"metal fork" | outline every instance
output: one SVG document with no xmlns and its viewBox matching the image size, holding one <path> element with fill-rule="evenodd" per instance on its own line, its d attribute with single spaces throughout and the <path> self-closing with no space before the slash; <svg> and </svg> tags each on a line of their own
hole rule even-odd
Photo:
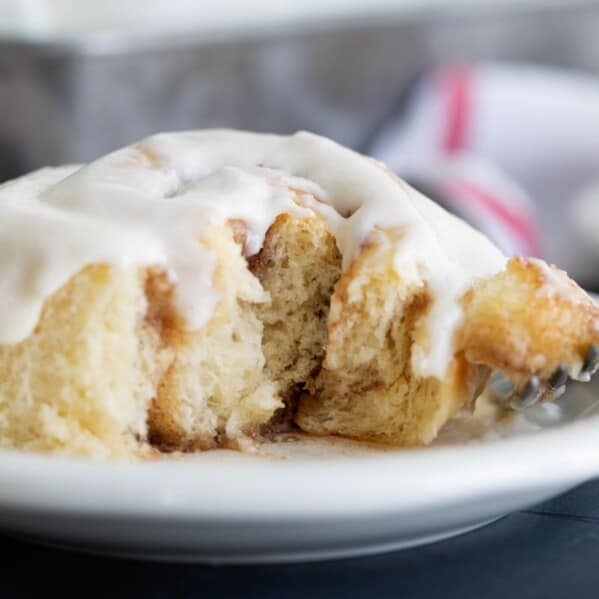
<svg viewBox="0 0 599 599">
<path fill-rule="evenodd" d="M 599 345 L 593 344 L 589 348 L 585 356 L 581 370 L 576 377 L 571 377 L 567 365 L 563 364 L 558 367 L 546 381 L 541 381 L 538 376 L 534 376 L 518 387 L 501 372 L 495 372 L 489 382 L 488 389 L 495 400 L 515 410 L 522 410 L 530 407 L 543 400 L 550 400 L 559 398 L 565 391 L 567 382 L 571 378 L 580 382 L 588 382 L 593 374 L 599 370 Z"/>
</svg>

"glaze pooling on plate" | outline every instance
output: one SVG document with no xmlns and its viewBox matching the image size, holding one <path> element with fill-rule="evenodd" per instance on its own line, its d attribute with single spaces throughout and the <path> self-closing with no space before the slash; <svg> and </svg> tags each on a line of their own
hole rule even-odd
<svg viewBox="0 0 599 599">
<path fill-rule="evenodd" d="M 459 299 L 476 278 L 489 276 L 503 269 L 506 259 L 488 240 L 392 175 L 380 164 L 322 137 L 302 132 L 288 137 L 223 130 L 160 134 L 106 156 L 85 166 L 43 170 L 0 187 L 0 298 L 5 309 L 0 325 L 0 343 L 16 343 L 27 337 L 35 327 L 44 300 L 86 265 L 102 262 L 123 266 L 156 265 L 165 268 L 176 285 L 176 303 L 191 330 L 199 329 L 209 320 L 220 297 L 212 282 L 215 257 L 202 243 L 212 228 L 236 219 L 244 222 L 248 228 L 247 255 L 258 253 L 267 230 L 280 213 L 314 210 L 325 216 L 342 254 L 346 269 L 375 229 L 397 229 L 395 265 L 398 271 L 417 268 L 434 301 L 424 323 L 426 346 L 416 346 L 413 355 L 413 367 L 420 375 L 442 377 L 452 354 L 452 337 L 462 315 Z"/>
</svg>

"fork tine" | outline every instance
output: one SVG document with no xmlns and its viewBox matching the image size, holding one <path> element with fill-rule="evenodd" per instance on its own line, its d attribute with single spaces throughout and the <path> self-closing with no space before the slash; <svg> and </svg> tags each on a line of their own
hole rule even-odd
<svg viewBox="0 0 599 599">
<path fill-rule="evenodd" d="M 580 374 L 580 379 L 584 381 L 588 381 L 593 374 L 599 369 L 599 345 L 593 343 L 590 347 L 586 354 Z"/>
<path fill-rule="evenodd" d="M 562 364 L 542 383 L 538 376 L 533 376 L 522 386 L 515 388 L 514 384 L 501 373 L 496 372 L 489 383 L 489 389 L 496 400 L 500 402 L 507 402 L 512 409 L 519 410 L 529 408 L 541 400 L 554 400 L 558 398 L 564 393 L 570 374 L 567 364 Z M 592 344 L 585 355 L 579 374 L 571 377 L 582 382 L 588 382 L 599 369 L 599 344 Z"/>
<path fill-rule="evenodd" d="M 539 378 L 537 376 L 533 376 L 520 390 L 514 393 L 510 400 L 510 405 L 515 409 L 522 409 L 527 408 L 535 404 L 540 399 L 543 394 L 543 390 L 541 386 Z"/>
<path fill-rule="evenodd" d="M 488 384 L 490 390 L 495 398 L 500 401 L 504 401 L 513 395 L 515 388 L 515 384 L 499 371 L 496 371 L 492 376 Z"/>
<path fill-rule="evenodd" d="M 556 390 L 564 386 L 567 382 L 569 377 L 567 367 L 562 364 L 556 369 L 549 379 L 548 382 L 550 389 Z"/>
<path fill-rule="evenodd" d="M 569 376 L 568 368 L 565 364 L 561 364 L 553 373 L 547 381 L 547 386 L 542 396 L 542 400 L 556 400 L 566 391 L 566 383 L 568 382 Z"/>
</svg>

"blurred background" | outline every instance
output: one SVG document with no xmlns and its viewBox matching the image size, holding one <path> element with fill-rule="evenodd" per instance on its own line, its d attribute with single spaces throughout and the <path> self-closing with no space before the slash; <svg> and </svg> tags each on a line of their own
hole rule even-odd
<svg viewBox="0 0 599 599">
<path fill-rule="evenodd" d="M 566 269 L 588 289 L 599 289 L 599 2 L 568 0 L 321 0 L 283 1 L 269 0 L 204 2 L 185 0 L 0 0 L 0 182 L 45 165 L 86 161 L 157 131 L 212 127 L 231 127 L 285 133 L 307 128 L 385 161 L 399 174 L 492 237 L 508 253 L 540 255 Z"/>
</svg>

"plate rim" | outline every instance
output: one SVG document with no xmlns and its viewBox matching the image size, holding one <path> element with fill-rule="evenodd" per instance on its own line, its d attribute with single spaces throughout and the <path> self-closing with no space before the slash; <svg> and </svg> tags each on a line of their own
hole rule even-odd
<svg viewBox="0 0 599 599">
<path fill-rule="evenodd" d="M 273 459 L 222 452 L 217 459 L 202 459 L 207 454 L 195 454 L 180 460 L 165 459 L 152 462 L 117 463 L 8 451 L 0 452 L 0 509 L 61 513 L 77 516 L 106 514 L 121 518 L 159 517 L 170 520 L 266 519 L 270 521 L 293 519 L 343 518 L 358 514 L 403 513 L 426 510 L 503 493 L 560 485 L 573 486 L 599 475 L 599 413 L 554 427 L 506 439 L 471 442 L 465 445 L 433 447 L 369 453 L 325 459 L 316 458 Z"/>
</svg>

